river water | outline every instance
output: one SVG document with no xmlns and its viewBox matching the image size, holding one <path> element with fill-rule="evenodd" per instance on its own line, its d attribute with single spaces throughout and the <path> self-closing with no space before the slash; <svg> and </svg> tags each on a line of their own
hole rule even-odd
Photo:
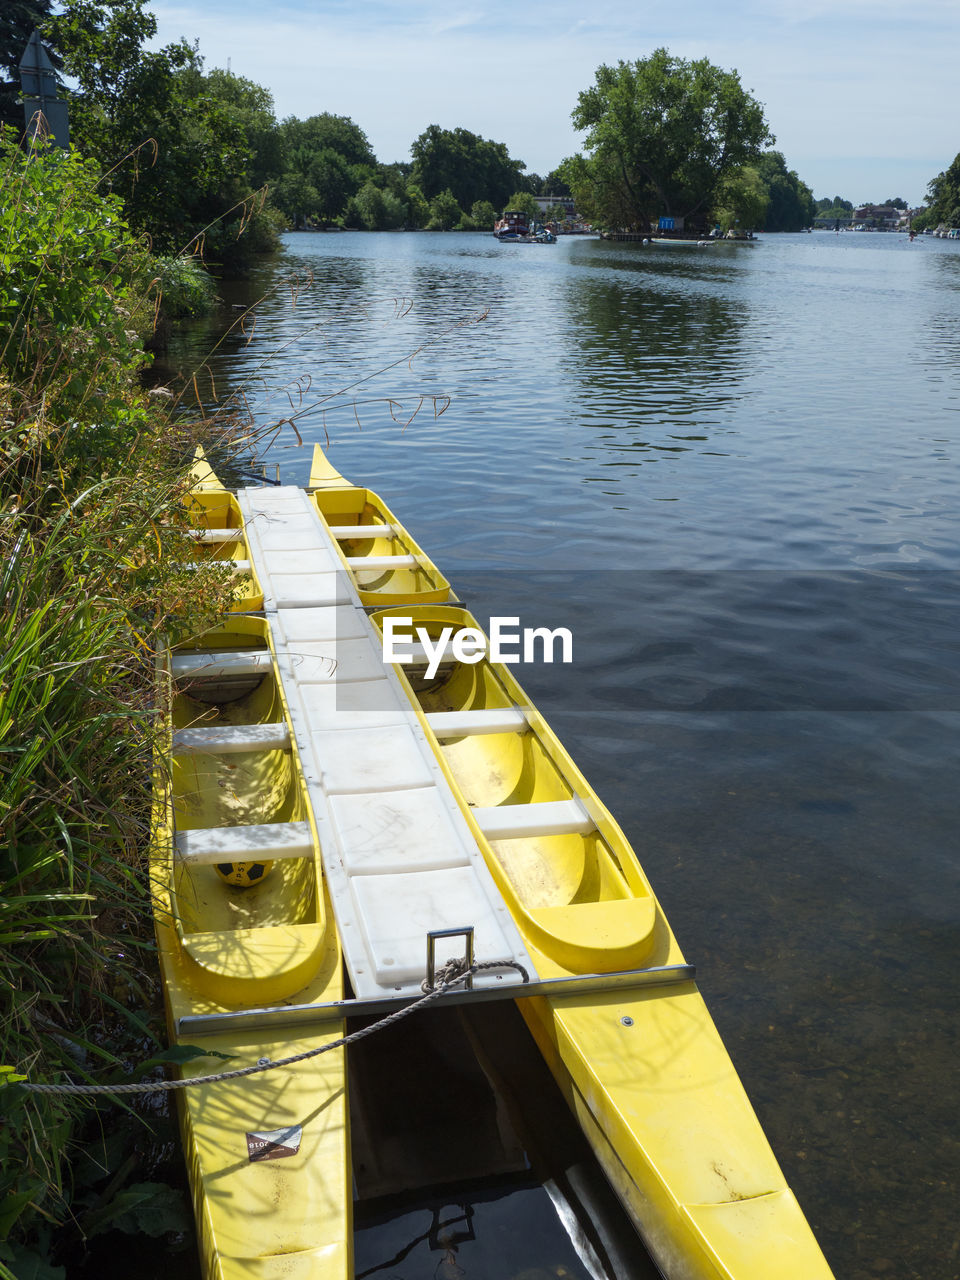
<svg viewBox="0 0 960 1280">
<path fill-rule="evenodd" d="M 522 667 L 518 674 L 631 839 L 689 960 L 777 1155 L 838 1277 L 943 1280 L 960 1275 L 956 1205 L 960 1158 L 956 1118 L 960 680 L 956 568 L 960 544 L 960 245 L 921 237 L 822 232 L 695 250 L 570 238 L 548 247 L 504 246 L 484 234 L 297 234 L 244 285 L 224 286 L 225 311 L 258 297 L 257 321 L 223 339 L 197 383 L 204 399 L 244 396 L 259 426 L 286 418 L 266 459 L 285 482 L 306 483 L 313 441 L 326 441 L 343 474 L 380 492 L 482 620 L 495 613 L 573 631 L 574 663 Z M 180 338 L 163 376 L 185 378 L 210 346 L 213 329 L 202 324 Z M 433 1275 L 437 1254 L 392 1270 L 405 1277 Z M 463 1253 L 458 1265 L 479 1280 L 502 1280 Z M 378 1247 L 358 1239 L 358 1256 L 374 1267 Z"/>
</svg>

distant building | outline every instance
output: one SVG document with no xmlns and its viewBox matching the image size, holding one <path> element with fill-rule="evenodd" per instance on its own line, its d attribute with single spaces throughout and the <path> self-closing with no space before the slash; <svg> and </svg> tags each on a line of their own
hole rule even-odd
<svg viewBox="0 0 960 1280">
<path fill-rule="evenodd" d="M 575 216 L 575 202 L 572 197 L 553 195 L 534 197 L 541 214 L 545 213 L 550 209 L 557 207 L 563 208 L 567 217 L 571 218 Z"/>
<path fill-rule="evenodd" d="M 905 212 L 893 206 L 864 205 L 854 210 L 851 220 L 854 224 L 873 227 L 880 229 L 896 229 L 905 216 Z"/>
</svg>

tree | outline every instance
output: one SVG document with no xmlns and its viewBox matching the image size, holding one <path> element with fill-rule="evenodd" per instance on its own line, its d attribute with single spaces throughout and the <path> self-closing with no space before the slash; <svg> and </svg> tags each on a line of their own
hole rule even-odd
<svg viewBox="0 0 960 1280">
<path fill-rule="evenodd" d="M 361 165 L 376 166 L 376 160 L 366 136 L 362 129 L 349 118 L 328 113 L 322 113 L 303 120 L 293 117 L 286 118 L 280 127 L 285 145 L 291 149 L 301 148 L 316 153 L 326 149 L 332 150 L 343 156 L 349 165 Z"/>
<path fill-rule="evenodd" d="M 628 211 L 630 224 L 645 228 L 657 214 L 687 217 L 707 211 L 724 177 L 759 158 L 763 147 L 773 142 L 760 104 L 742 88 L 737 72 L 722 70 L 704 59 L 691 62 L 673 57 L 662 47 L 646 59 L 597 69 L 594 86 L 581 93 L 572 117 L 575 127 L 586 131 L 587 165 L 593 168 L 590 179 L 595 188 L 594 205 L 610 221 Z M 566 181 L 570 182 L 565 166 L 560 166 Z"/>
<path fill-rule="evenodd" d="M 321 201 L 320 195 L 308 176 L 302 172 L 291 170 L 282 175 L 271 188 L 272 198 L 276 206 L 293 225 L 295 229 L 300 228 L 310 218 L 317 216 Z"/>
<path fill-rule="evenodd" d="M 156 33 L 156 19 L 144 10 L 144 0 L 113 0 L 109 8 L 84 0 L 63 0 L 62 9 L 49 23 L 50 37 L 62 56 L 65 73 L 79 85 L 71 99 L 71 137 L 82 153 L 95 157 L 114 190 L 122 196 L 127 217 L 135 229 L 148 232 L 158 252 L 173 253 L 204 241 L 207 258 L 229 267 L 244 265 L 254 230 L 261 243 L 275 243 L 266 214 L 250 219 L 251 184 L 246 172 L 254 151 L 245 129 L 265 104 L 264 92 L 246 81 L 230 87 L 222 79 L 210 89 L 196 48 L 183 40 L 152 52 L 144 46 Z M 246 118 L 227 94 L 254 101 Z M 239 230 L 244 230 L 245 240 L 238 243 Z"/>
<path fill-rule="evenodd" d="M 951 228 L 960 227 L 960 153 L 946 171 L 942 172 L 929 182 L 927 196 L 930 205 L 913 220 L 913 227 L 918 230 L 944 225 Z"/>
<path fill-rule="evenodd" d="M 525 190 L 512 193 L 503 207 L 512 211 L 525 212 L 532 220 L 539 220 L 541 215 L 539 207 L 533 195 Z"/>
<path fill-rule="evenodd" d="M 358 223 L 366 230 L 392 230 L 403 226 L 407 215 L 407 204 L 391 191 L 377 186 L 372 180 L 368 179 L 353 198 L 348 200 L 346 218 L 351 224 Z"/>
<path fill-rule="evenodd" d="M 767 231 L 798 231 L 810 225 L 816 215 L 816 206 L 811 190 L 799 178 L 795 171 L 788 170 L 783 155 L 776 151 L 768 151 L 761 156 L 756 165 L 757 170 L 767 192 L 769 203 L 763 229 Z"/>
<path fill-rule="evenodd" d="M 427 230 L 449 230 L 459 222 L 463 216 L 462 211 L 453 193 L 449 189 L 434 196 L 429 205 L 430 219 L 427 225 Z"/>
<path fill-rule="evenodd" d="M 908 209 L 908 205 L 904 199 L 900 197 L 894 197 L 883 202 L 885 206 L 899 209 L 905 211 Z"/>
<path fill-rule="evenodd" d="M 477 230 L 493 230 L 497 217 L 497 211 L 489 201 L 481 200 L 473 203 L 470 212 L 470 216 Z"/>
<path fill-rule="evenodd" d="M 622 182 L 615 158 L 607 154 L 600 154 L 589 159 L 579 154 L 563 160 L 559 169 L 575 201 L 578 215 L 596 226 L 621 227 L 633 225 L 636 220 L 635 210 L 626 187 Z"/>
<path fill-rule="evenodd" d="M 563 178 L 560 169 L 549 172 L 543 180 L 540 194 L 547 196 L 554 196 L 572 197 L 573 193 Z"/>
<path fill-rule="evenodd" d="M 467 208 L 480 199 L 490 200 L 496 207 L 501 207 L 509 194 L 523 183 L 524 163 L 511 159 L 505 145 L 484 139 L 464 129 L 446 130 L 431 124 L 412 144 L 413 179 L 429 200 L 449 189 L 459 204 Z"/>
<path fill-rule="evenodd" d="M 816 207 L 818 214 L 823 214 L 828 217 L 833 210 L 840 210 L 852 212 L 854 208 L 853 203 L 845 200 L 839 196 L 835 196 L 831 199 L 826 197 L 816 200 Z"/>
<path fill-rule="evenodd" d="M 212 69 L 206 76 L 202 86 L 205 93 L 227 106 L 234 122 L 242 129 L 250 155 L 246 175 L 252 187 L 259 188 L 284 171 L 283 141 L 275 119 L 273 97 L 269 90 L 245 78 L 220 69 Z"/>
<path fill-rule="evenodd" d="M 714 210 L 714 217 L 724 231 L 734 226 L 739 226 L 740 230 L 756 230 L 764 227 L 770 200 L 767 188 L 758 170 L 752 166 L 746 166 L 735 174 L 729 175 L 720 186 L 717 205 Z"/>
<path fill-rule="evenodd" d="M 430 217 L 429 204 L 419 186 L 411 182 L 406 189 L 406 200 L 408 212 L 408 220 L 410 225 L 416 228 L 426 227 Z"/>
</svg>

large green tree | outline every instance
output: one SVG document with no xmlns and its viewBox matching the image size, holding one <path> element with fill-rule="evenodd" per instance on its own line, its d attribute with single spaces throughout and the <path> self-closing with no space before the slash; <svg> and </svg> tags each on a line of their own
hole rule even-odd
<svg viewBox="0 0 960 1280">
<path fill-rule="evenodd" d="M 942 172 L 929 182 L 927 195 L 928 207 L 914 219 L 912 224 L 915 229 L 935 228 L 942 225 L 952 228 L 960 227 L 960 153 L 946 171 Z"/>
<path fill-rule="evenodd" d="M 783 155 L 776 151 L 767 151 L 756 162 L 756 169 L 767 191 L 768 205 L 763 229 L 769 231 L 798 231 L 811 225 L 817 213 L 817 208 L 811 189 L 801 181 L 796 172 L 788 169 Z"/>
<path fill-rule="evenodd" d="M 592 169 L 593 207 L 607 223 L 622 225 L 624 211 L 629 214 L 628 224 L 644 228 L 658 215 L 690 217 L 707 213 L 724 178 L 760 158 L 763 148 L 773 142 L 762 107 L 741 85 L 738 73 L 716 67 L 706 59 L 685 61 L 660 48 L 647 58 L 598 68 L 594 86 L 580 93 L 572 118 L 576 128 L 586 131 L 586 165 Z M 567 166 L 561 167 L 565 180 L 576 189 Z"/>
<path fill-rule="evenodd" d="M 209 81 L 195 47 L 183 40 L 152 51 L 145 46 L 156 35 L 156 19 L 144 9 L 144 0 L 114 0 L 107 6 L 88 0 L 63 0 L 60 11 L 49 23 L 50 39 L 62 56 L 65 72 L 78 83 L 71 100 L 71 137 L 82 152 L 96 159 L 113 189 L 122 196 L 131 226 L 150 235 L 156 250 L 167 253 L 198 245 L 202 236 L 208 260 L 230 267 L 242 265 L 257 234 L 257 248 L 270 242 L 269 226 L 249 217 L 252 186 L 248 173 L 258 145 L 253 135 L 265 127 L 269 96 L 257 86 L 219 74 Z M 239 229 L 245 228 L 245 241 L 238 241 Z"/>
<path fill-rule="evenodd" d="M 770 199 L 766 186 L 758 170 L 753 166 L 746 166 L 736 173 L 728 176 L 721 185 L 713 211 L 713 217 L 725 232 L 732 227 L 744 231 L 759 230 L 765 226 Z"/>
<path fill-rule="evenodd" d="M 377 162 L 364 131 L 349 118 L 328 113 L 322 113 L 302 120 L 292 116 L 284 120 L 278 129 L 277 166 L 270 177 L 274 201 L 296 228 L 311 218 L 330 224 L 346 213 L 349 201 L 377 172 Z"/>
<path fill-rule="evenodd" d="M 295 117 L 287 117 L 280 126 L 285 145 L 291 150 L 298 149 L 316 153 L 329 149 L 343 156 L 349 165 L 376 166 L 376 159 L 364 131 L 350 118 L 327 113 L 322 113 L 302 120 Z"/>
<path fill-rule="evenodd" d="M 470 208 L 477 200 L 487 200 L 501 209 L 511 193 L 524 185 L 524 162 L 510 158 L 506 145 L 482 138 L 462 128 L 446 130 L 435 124 L 429 126 L 412 144 L 413 180 L 429 200 L 449 190 L 462 208 Z"/>
<path fill-rule="evenodd" d="M 221 69 L 211 69 L 198 88 L 228 109 L 233 122 L 241 127 L 249 156 L 246 169 L 246 176 L 253 188 L 260 188 L 283 170 L 283 140 L 275 118 L 273 97 L 269 90 L 250 80 Z"/>
</svg>

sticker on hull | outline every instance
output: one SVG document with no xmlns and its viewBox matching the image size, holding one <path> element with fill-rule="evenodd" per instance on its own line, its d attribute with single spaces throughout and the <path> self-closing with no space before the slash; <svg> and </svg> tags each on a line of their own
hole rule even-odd
<svg viewBox="0 0 960 1280">
<path fill-rule="evenodd" d="M 302 1126 L 291 1126 L 286 1128 L 260 1132 L 249 1132 L 245 1133 L 249 1162 L 256 1162 L 286 1158 L 295 1155 L 299 1150 L 302 1138 Z"/>
</svg>

